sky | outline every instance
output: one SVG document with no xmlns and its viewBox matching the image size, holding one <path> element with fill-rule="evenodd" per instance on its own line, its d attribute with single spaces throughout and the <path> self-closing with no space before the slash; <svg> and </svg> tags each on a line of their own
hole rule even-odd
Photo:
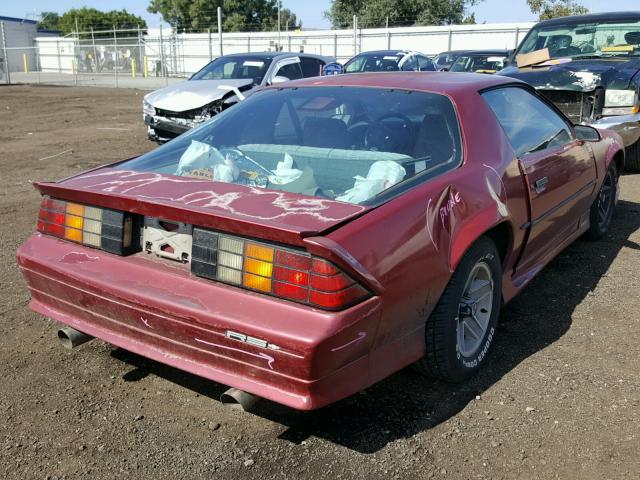
<svg viewBox="0 0 640 480">
<path fill-rule="evenodd" d="M 17 1 L 0 0 L 0 16 L 8 16 L 21 18 L 36 19 L 38 14 L 43 11 L 55 11 L 62 13 L 71 8 L 79 8 L 83 6 L 96 8 L 100 10 L 125 9 L 144 18 L 149 27 L 161 24 L 161 17 L 147 12 L 148 0 L 26 0 Z M 500 23 L 535 21 L 536 17 L 531 13 L 524 0 L 484 0 L 471 10 L 475 13 L 477 22 Z M 327 28 L 331 25 L 324 17 L 323 12 L 329 9 L 331 0 L 282 0 L 283 7 L 289 8 L 301 18 L 303 23 L 303 28 Z M 579 0 L 582 4 L 594 12 L 611 11 L 613 2 L 602 0 Z M 640 10 L 640 2 L 636 0 L 616 0 L 614 10 Z"/>
</svg>

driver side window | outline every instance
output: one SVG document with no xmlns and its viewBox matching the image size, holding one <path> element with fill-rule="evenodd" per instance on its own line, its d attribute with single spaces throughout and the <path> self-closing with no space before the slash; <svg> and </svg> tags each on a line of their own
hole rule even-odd
<svg viewBox="0 0 640 480">
<path fill-rule="evenodd" d="M 515 152 L 518 157 L 546 149 L 559 147 L 570 143 L 573 139 L 572 131 L 566 120 L 533 94 L 525 89 L 517 87 L 507 87 L 487 91 L 481 95 L 494 113 L 498 121 L 504 130 Z"/>
</svg>

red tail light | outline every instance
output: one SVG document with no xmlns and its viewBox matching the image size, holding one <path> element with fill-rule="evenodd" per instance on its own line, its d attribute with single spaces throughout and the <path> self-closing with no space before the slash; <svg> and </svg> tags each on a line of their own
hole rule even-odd
<svg viewBox="0 0 640 480">
<path fill-rule="evenodd" d="M 326 260 L 314 257 L 307 253 L 203 229 L 196 227 L 193 232 L 192 272 L 196 275 L 258 291 L 297 302 L 331 310 L 343 309 L 369 296 L 369 292 L 336 266 Z"/>
<path fill-rule="evenodd" d="M 138 236 L 134 227 L 134 217 L 129 213 L 96 207 L 44 197 L 41 204 L 41 208 L 38 215 L 37 230 L 42 233 L 121 255 L 131 253 L 140 249 Z"/>
</svg>

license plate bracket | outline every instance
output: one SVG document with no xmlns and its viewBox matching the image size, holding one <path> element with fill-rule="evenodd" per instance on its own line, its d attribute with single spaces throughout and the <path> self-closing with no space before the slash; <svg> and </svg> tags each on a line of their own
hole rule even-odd
<svg viewBox="0 0 640 480">
<path fill-rule="evenodd" d="M 192 241 L 193 225 L 154 217 L 146 217 L 144 219 L 142 239 L 144 251 L 150 254 L 184 263 L 190 263 L 192 251 Z"/>
</svg>

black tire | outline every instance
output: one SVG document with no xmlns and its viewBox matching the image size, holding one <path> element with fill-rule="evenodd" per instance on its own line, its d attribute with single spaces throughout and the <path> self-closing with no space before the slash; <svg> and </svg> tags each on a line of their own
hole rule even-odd
<svg viewBox="0 0 640 480">
<path fill-rule="evenodd" d="M 590 209 L 590 225 L 589 229 L 586 233 L 587 238 L 594 241 L 599 240 L 606 234 L 610 226 L 615 209 L 618 190 L 618 178 L 616 164 L 612 161 L 606 173 L 605 178 L 599 192 Z"/>
<path fill-rule="evenodd" d="M 501 290 L 502 268 L 499 254 L 493 241 L 486 237 L 481 237 L 467 252 L 453 274 L 438 303 L 426 323 L 425 333 L 426 347 L 426 355 L 416 363 L 417 370 L 425 375 L 449 382 L 461 382 L 473 376 L 485 361 L 495 336 L 495 332 L 501 304 Z M 462 304 L 463 296 L 473 273 L 479 268 L 490 277 L 493 285 L 491 297 L 485 300 L 491 307 L 491 311 L 482 313 L 488 318 L 483 336 L 477 335 L 478 346 L 474 351 L 462 352 L 460 347 L 459 333 L 461 323 L 466 318 L 470 319 L 472 315 L 465 315 L 462 310 L 469 307 Z"/>
<path fill-rule="evenodd" d="M 630 146 L 626 148 L 625 161 L 625 170 L 636 173 L 640 171 L 640 140 Z"/>
</svg>

